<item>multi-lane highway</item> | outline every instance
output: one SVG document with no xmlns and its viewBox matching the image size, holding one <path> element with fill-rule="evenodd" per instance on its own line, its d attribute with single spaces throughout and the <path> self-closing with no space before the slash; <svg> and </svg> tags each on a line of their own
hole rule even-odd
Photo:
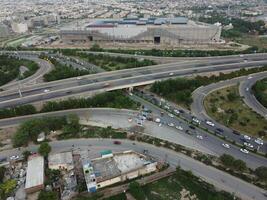
<svg viewBox="0 0 267 200">
<path fill-rule="evenodd" d="M 7 90 L 0 93 L 0 108 L 9 107 L 29 103 L 48 100 L 58 98 L 74 96 L 113 90 L 152 83 L 155 81 L 180 76 L 188 76 L 199 73 L 210 73 L 227 70 L 231 70 L 250 67 L 261 66 L 267 64 L 267 54 L 252 54 L 252 55 L 209 58 L 198 58 L 198 60 L 186 61 L 158 65 L 133 69 L 120 70 L 118 71 L 100 73 L 96 75 L 89 75 L 45 83 L 30 85 L 24 84 L 21 89 L 22 97 L 19 96 L 17 89 L 7 88 Z M 264 158 L 251 153 L 247 154 L 240 152 L 239 148 L 233 145 L 228 150 L 221 144 L 225 142 L 214 135 L 210 135 L 201 129 L 197 128 L 192 129 L 188 123 L 181 119 L 170 115 L 170 111 L 167 112 L 133 95 L 131 98 L 140 102 L 153 112 L 154 117 L 160 117 L 162 121 L 161 126 L 154 122 L 145 122 L 144 126 L 146 133 L 159 138 L 180 144 L 189 141 L 202 146 L 203 151 L 206 150 L 218 155 L 227 153 L 245 161 L 249 167 L 254 168 L 261 166 L 267 166 L 267 160 Z M 213 173 L 214 168 L 207 170 L 209 167 L 203 165 L 203 169 L 199 166 L 190 167 L 186 166 L 198 175 L 204 177 L 217 186 L 221 184 L 221 188 L 234 192 L 239 192 L 239 195 L 248 199 L 263 199 L 262 191 L 246 185 L 233 190 L 233 183 L 237 184 L 241 180 L 225 179 L 217 171 Z M 50 116 L 60 116 L 75 113 L 79 115 L 83 115 L 88 112 L 88 109 L 80 109 L 75 111 L 71 110 L 27 116 L 3 120 L 0 120 L 0 127 L 12 126 L 33 117 Z M 194 93 L 199 100 L 192 106 L 192 110 L 198 118 L 204 120 L 208 118 L 203 111 L 202 100 L 202 95 L 213 89 L 214 84 Z M 126 119 L 130 116 L 135 116 L 137 112 L 126 111 L 126 114 L 120 113 Z M 160 153 L 160 148 L 152 147 L 156 150 L 149 150 L 156 155 Z M 236 81 L 244 80 L 243 77 L 227 81 L 231 84 Z M 267 152 L 266 143 L 261 149 L 263 152 Z M 191 119 L 191 113 L 185 112 L 184 115 Z M 216 123 L 216 127 L 221 127 L 228 131 L 226 127 Z M 177 154 L 168 152 L 168 157 Z M 177 163 L 177 160 L 170 160 L 169 163 Z M 176 126 L 181 126 L 183 130 L 176 128 Z M 154 130 L 161 130 L 160 134 Z M 128 145 L 127 148 L 136 148 Z M 226 82 L 220 82 L 221 86 Z M 111 118 L 117 118 L 116 114 Z M 185 133 L 188 129 L 190 134 Z M 110 114 L 108 109 L 105 112 Z M 173 109 L 176 107 L 172 107 L 168 109 Z M 116 121 L 120 124 L 120 120 Z M 245 190 L 248 186 L 249 190 Z M 229 136 L 231 130 L 229 129 Z"/>
<path fill-rule="evenodd" d="M 240 139 L 244 136 L 243 135 L 239 135 L 233 134 L 233 130 L 219 123 L 218 123 L 208 116 L 208 115 L 205 110 L 204 105 L 204 100 L 206 96 L 212 92 L 221 88 L 224 88 L 232 85 L 236 85 L 240 82 L 248 80 L 250 80 L 250 77 L 254 77 L 255 79 L 263 77 L 267 75 L 267 72 L 263 72 L 259 73 L 247 76 L 240 77 L 228 80 L 215 83 L 202 87 L 199 88 L 194 91 L 192 96 L 193 98 L 193 102 L 191 105 L 191 110 L 193 114 L 205 124 L 205 121 L 208 120 L 213 122 L 215 126 L 213 127 L 206 125 L 205 126 L 209 128 L 209 130 L 213 131 L 214 132 L 218 128 L 222 129 L 224 130 L 223 135 L 232 140 L 236 141 L 237 143 L 241 143 Z M 259 146 L 259 150 L 266 153 L 267 151 L 267 146 L 266 142 L 264 145 L 259 145 L 252 140 L 251 142 L 255 147 Z M 246 91 L 247 94 L 250 91 Z"/>
<path fill-rule="evenodd" d="M 139 68 L 122 70 L 111 72 L 100 73 L 96 75 L 87 75 L 82 77 L 66 79 L 47 83 L 38 84 L 30 87 L 21 88 L 23 98 L 19 98 L 19 93 L 15 90 L 10 90 L 0 93 L 0 108 L 39 101 L 43 101 L 55 98 L 59 98 L 67 96 L 76 96 L 77 94 L 90 93 L 101 91 L 107 91 L 125 88 L 153 83 L 155 81 L 178 76 L 186 76 L 198 73 L 204 73 L 213 72 L 259 66 L 267 64 L 267 60 L 263 57 L 267 56 L 264 53 L 264 56 L 259 58 L 257 57 L 244 62 L 243 58 L 225 59 L 209 61 L 188 61 L 180 63 L 173 63 Z"/>
<path fill-rule="evenodd" d="M 47 73 L 51 70 L 53 69 L 53 65 L 49 62 L 34 56 L 28 57 L 30 56 L 24 57 L 26 56 L 18 56 L 18 55 L 15 57 L 31 60 L 35 62 L 39 65 L 39 69 L 33 75 L 21 80 L 19 80 L 13 81 L 0 87 L 1 89 L 5 90 L 18 89 L 18 87 L 30 86 L 31 85 L 42 82 L 43 78 L 43 75 Z M 19 85 L 20 83 L 20 86 Z"/>
<path fill-rule="evenodd" d="M 254 76 L 255 75 L 248 76 L 248 78 L 240 82 L 239 88 L 239 92 L 242 97 L 244 97 L 243 99 L 246 104 L 252 109 L 259 114 L 267 119 L 267 110 L 256 98 L 253 94 L 252 87 L 257 81 L 263 79 L 267 77 L 267 72 Z"/>
</svg>

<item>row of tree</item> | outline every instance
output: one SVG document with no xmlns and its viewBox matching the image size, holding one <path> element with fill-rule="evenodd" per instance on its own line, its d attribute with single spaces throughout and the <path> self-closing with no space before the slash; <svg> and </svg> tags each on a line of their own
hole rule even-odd
<svg viewBox="0 0 267 200">
<path fill-rule="evenodd" d="M 26 121 L 20 125 L 13 138 L 12 139 L 13 145 L 14 147 L 18 147 L 27 145 L 30 141 L 36 142 L 37 140 L 38 135 L 43 132 L 46 134 L 49 134 L 51 130 L 52 131 L 59 130 L 63 128 L 64 126 L 68 124 L 67 122 L 67 118 L 65 117 L 51 117 L 47 118 L 43 117 L 45 118 L 36 118 Z"/>
<path fill-rule="evenodd" d="M 229 73 L 220 73 L 219 75 L 205 76 L 196 76 L 195 78 L 191 79 L 183 78 L 171 79 L 163 81 L 159 81 L 154 83 L 151 88 L 151 91 L 172 101 L 179 103 L 183 103 L 187 105 L 189 105 L 192 103 L 192 99 L 191 95 L 194 90 L 201 86 L 206 85 L 224 80 L 231 79 L 237 77 L 242 76 L 267 70 L 267 66 L 262 66 L 264 67 L 259 67 L 247 69 L 242 69 Z M 229 98 L 232 98 L 231 94 Z"/>
<path fill-rule="evenodd" d="M 265 25 L 264 21 L 260 20 L 255 22 L 247 21 L 240 18 L 231 18 L 224 16 L 219 13 L 215 12 L 213 12 L 212 14 L 211 12 L 211 17 L 201 17 L 200 16 L 199 21 L 211 24 L 218 22 L 222 23 L 222 25 L 227 25 L 231 23 L 233 25 L 233 29 L 232 29 L 228 31 L 223 31 L 222 34 L 223 37 L 234 37 L 238 36 L 237 37 L 241 36 L 241 34 L 256 34 L 254 33 L 260 34 L 264 34 L 266 31 Z"/>
<path fill-rule="evenodd" d="M 69 109 L 82 108 L 102 107 L 121 108 L 136 109 L 138 105 L 132 100 L 128 97 L 124 95 L 122 91 L 111 91 L 113 92 L 108 92 L 100 94 L 97 95 L 91 98 L 78 98 L 80 99 L 72 98 L 56 102 L 57 101 L 52 101 L 45 103 L 42 109 L 41 108 L 41 112 L 48 112 L 60 110 L 65 110 Z"/>
<path fill-rule="evenodd" d="M 48 82 L 58 80 L 74 77 L 90 74 L 90 71 L 86 70 L 82 70 L 77 68 L 73 68 L 73 67 L 68 65 L 62 64 L 59 62 L 54 58 L 47 57 L 43 55 L 40 55 L 40 58 L 48 60 L 53 64 L 55 68 L 51 71 L 48 73 L 44 75 L 44 80 Z"/>
<path fill-rule="evenodd" d="M 39 67 L 38 66 L 35 62 L 29 60 L 21 59 L 17 59 L 17 58 L 6 55 L 0 55 L 0 86 L 5 84 L 17 78 L 19 79 L 23 79 L 33 74 L 37 71 Z M 22 74 L 20 74 L 20 68 L 21 66 L 25 66 L 28 70 L 26 71 Z"/>
<path fill-rule="evenodd" d="M 141 49 L 137 50 L 127 49 L 104 49 L 99 47 L 99 45 L 95 44 L 90 49 L 91 51 L 104 52 L 120 53 L 129 54 L 143 55 L 152 56 L 156 56 L 177 57 L 201 57 L 216 56 L 220 56 L 235 55 L 242 54 L 255 53 L 255 51 L 259 52 L 259 51 L 258 47 L 254 46 L 242 51 L 226 50 L 172 50 L 164 49 L 166 50 L 156 49 Z M 68 55 L 72 51 L 74 52 L 75 50 L 62 50 L 65 52 L 66 51 Z M 267 49 L 261 49 L 260 52 L 267 52 Z"/>
<path fill-rule="evenodd" d="M 34 106 L 29 104 L 30 105 L 23 105 L 10 108 L 4 108 L 0 109 L 0 119 L 9 118 L 19 116 L 29 115 L 39 113 L 49 112 L 63 110 L 81 108 L 104 107 L 119 108 L 119 109 L 123 108 L 127 109 L 135 109 L 140 106 L 139 105 L 128 97 L 124 95 L 122 91 L 111 91 L 113 92 L 108 92 L 96 95 L 96 96 L 89 98 L 71 98 L 66 100 L 58 101 L 50 101 L 45 103 L 40 111 L 38 112 Z"/>
<path fill-rule="evenodd" d="M 245 162 L 241 160 L 237 159 L 236 159 L 232 156 L 228 154 L 224 154 L 220 156 L 220 160 L 222 164 L 226 167 L 236 171 L 239 172 L 244 172 L 248 170 L 248 169 Z M 255 175 L 256 175 L 258 180 L 267 183 L 267 167 L 265 166 L 260 166 L 253 171 L 251 172 Z"/>
<path fill-rule="evenodd" d="M 139 60 L 135 58 L 130 58 L 118 56 L 111 56 L 103 54 L 95 54 L 81 53 L 77 53 L 76 55 L 82 58 L 87 60 L 88 62 L 96 65 L 99 66 L 107 71 L 110 71 L 115 69 L 117 70 L 129 68 L 135 68 L 139 67 L 155 65 L 157 63 L 155 62 L 147 59 L 141 60 Z"/>
<path fill-rule="evenodd" d="M 263 106 L 267 108 L 267 77 L 266 79 L 260 80 L 255 83 L 252 88 L 253 93 L 257 99 Z"/>
</svg>

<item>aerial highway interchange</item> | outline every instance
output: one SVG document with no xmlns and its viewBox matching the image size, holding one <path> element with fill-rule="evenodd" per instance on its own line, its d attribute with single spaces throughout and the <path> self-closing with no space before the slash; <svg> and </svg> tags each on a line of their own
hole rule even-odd
<svg viewBox="0 0 267 200">
<path fill-rule="evenodd" d="M 254 54 L 218 57 L 201 58 L 177 60 L 174 59 L 169 61 L 170 63 L 138 68 L 122 70 L 111 72 L 99 72 L 97 75 L 93 74 L 45 83 L 40 83 L 39 79 L 46 73 L 52 69 L 53 65 L 47 61 L 38 58 L 39 52 L 16 52 L 16 56 L 34 60 L 41 66 L 36 74 L 24 80 L 19 83 L 15 82 L 2 86 L 2 92 L 0 92 L 0 108 L 4 108 L 13 107 L 19 105 L 47 101 L 54 99 L 60 99 L 77 96 L 85 97 L 102 92 L 128 88 L 150 84 L 156 81 L 181 76 L 190 76 L 193 74 L 201 74 L 227 71 L 237 69 L 266 65 L 267 54 Z M 180 108 L 168 101 L 169 108 L 164 110 L 135 95 L 129 97 L 139 102 L 147 108 L 151 110 L 154 115 L 161 118 L 164 127 L 158 127 L 158 124 L 153 122 L 147 122 L 150 126 L 161 129 L 166 129 L 166 135 L 155 135 L 161 139 L 176 142 L 176 136 L 167 133 L 170 129 L 174 130 L 179 134 L 184 134 L 185 130 L 190 130 L 190 125 L 182 119 L 190 120 L 195 117 L 201 120 L 201 125 L 213 132 L 218 128 L 224 129 L 223 134 L 238 143 L 241 137 L 233 134 L 231 129 L 217 123 L 208 116 L 203 109 L 203 100 L 206 95 L 213 90 L 233 84 L 241 82 L 240 87 L 240 94 L 245 97 L 245 101 L 253 110 L 266 117 L 266 109 L 261 109 L 261 106 L 250 92 L 252 85 L 257 81 L 267 76 L 267 72 L 263 72 L 250 76 L 240 77 L 199 88 L 193 94 L 193 103 L 191 107 L 191 112 Z M 196 142 L 216 155 L 221 155 L 227 153 L 245 161 L 249 167 L 254 168 L 261 166 L 267 166 L 267 159 L 253 153 L 245 154 L 239 151 L 240 148 L 232 144 L 229 150 L 221 145 L 226 142 L 219 138 L 199 128 L 194 129 L 194 137 L 187 135 L 184 136 Z M 52 116 L 61 116 L 70 113 L 75 113 L 79 116 L 87 112 L 88 108 L 87 109 L 74 110 L 54 112 L 0 120 L 0 127 L 5 127 L 16 126 L 22 122 L 33 117 Z M 264 199 L 262 192 L 258 193 L 256 191 L 248 192 L 240 192 L 248 198 Z M 259 145 L 259 152 L 267 153 L 267 146 L 266 141 L 263 145 Z M 178 117 L 170 115 L 176 109 L 184 110 Z M 179 130 L 175 127 L 167 126 L 171 123 L 179 125 L 184 129 Z M 214 121 L 215 127 L 205 124 L 206 120 Z M 227 180 L 226 186 L 228 191 L 232 185 Z M 202 172 L 196 171 L 201 177 L 207 175 Z M 169 161 L 176 165 L 177 158 Z M 127 118 L 127 111 L 120 114 Z M 103 111 L 110 114 L 109 108 Z M 1 52 L 3 53 L 14 54 L 14 52 Z M 159 103 L 162 100 L 158 97 L 156 97 Z M 200 139 L 196 136 L 202 136 L 205 139 Z M 219 183 L 215 181 L 214 184 L 218 186 Z M 156 155 L 155 150 L 151 151 Z"/>
</svg>

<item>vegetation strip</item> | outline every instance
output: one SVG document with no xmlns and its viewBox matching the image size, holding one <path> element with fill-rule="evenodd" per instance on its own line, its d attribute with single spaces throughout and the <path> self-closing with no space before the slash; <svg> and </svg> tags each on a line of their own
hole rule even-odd
<svg viewBox="0 0 267 200">
<path fill-rule="evenodd" d="M 1 86 L 15 79 L 23 79 L 32 75 L 36 72 L 39 68 L 38 64 L 30 60 L 23 59 L 19 59 L 5 55 L 0 55 L 0 86 Z M 26 67 L 27 71 L 26 69 L 23 73 L 20 73 L 20 67 L 23 67 L 21 66 Z"/>
<path fill-rule="evenodd" d="M 122 91 L 114 91 L 98 94 L 91 98 L 71 98 L 66 100 L 58 101 L 49 101 L 45 103 L 39 112 L 32 104 L 17 106 L 12 108 L 8 108 L 0 109 L 0 119 L 2 119 L 20 116 L 42 113 L 57 111 L 64 110 L 80 108 L 93 108 L 100 107 L 121 108 L 125 108 L 132 109 L 136 110 L 140 105 L 131 100 L 130 98 L 124 95 Z"/>
</svg>

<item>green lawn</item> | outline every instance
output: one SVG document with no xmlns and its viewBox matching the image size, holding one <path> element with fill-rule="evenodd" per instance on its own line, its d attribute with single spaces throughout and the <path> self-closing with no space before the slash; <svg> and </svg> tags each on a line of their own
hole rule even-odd
<svg viewBox="0 0 267 200">
<path fill-rule="evenodd" d="M 252 90 L 255 96 L 260 103 L 267 108 L 267 78 L 260 80 L 256 82 L 252 88 Z"/>
<path fill-rule="evenodd" d="M 267 130 L 267 121 L 262 117 L 250 109 L 243 101 L 239 95 L 238 86 L 232 86 L 230 87 L 221 89 L 211 93 L 205 98 L 204 105 L 208 115 L 215 119 L 217 121 L 227 126 L 244 133 L 258 137 L 260 132 Z M 265 138 L 266 140 L 266 135 Z"/>
<path fill-rule="evenodd" d="M 94 64 L 102 68 L 107 71 L 121 70 L 124 69 L 142 67 L 147 66 L 154 65 L 157 63 L 156 62 L 149 60 L 145 59 L 141 60 L 134 58 L 128 58 L 117 56 L 112 56 L 101 54 L 90 54 L 78 53 L 76 56 L 79 58 L 83 59 L 90 63 Z"/>
<path fill-rule="evenodd" d="M 246 35 L 245 36 L 238 38 L 235 39 L 236 42 L 247 45 L 252 46 L 256 46 L 260 49 L 262 49 L 267 48 L 267 37 L 252 36 Z"/>
<path fill-rule="evenodd" d="M 174 175 L 146 185 L 142 187 L 142 191 L 148 200 L 166 200 L 173 199 L 171 200 L 182 199 L 188 199 L 209 200 L 228 200 L 233 199 L 232 195 L 226 192 L 216 191 L 214 187 L 195 176 L 191 172 L 178 169 Z M 140 198 L 136 200 L 141 200 Z"/>
</svg>

